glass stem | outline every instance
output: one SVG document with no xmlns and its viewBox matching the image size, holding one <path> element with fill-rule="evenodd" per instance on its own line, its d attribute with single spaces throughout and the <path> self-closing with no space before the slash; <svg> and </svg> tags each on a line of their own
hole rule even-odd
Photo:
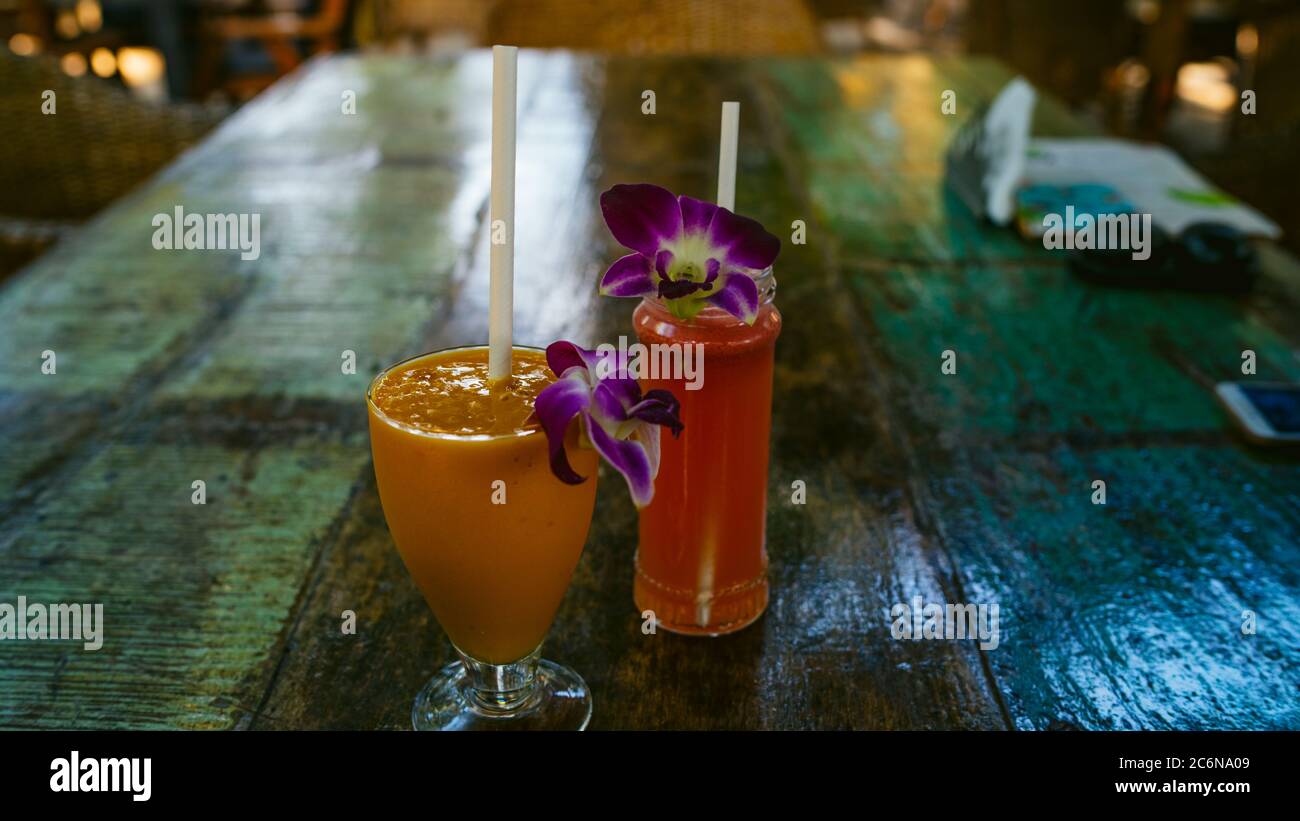
<svg viewBox="0 0 1300 821">
<path fill-rule="evenodd" d="M 466 671 L 466 699 L 475 710 L 494 715 L 515 714 L 535 706 L 537 691 L 537 667 L 541 650 L 540 646 L 519 661 L 503 664 L 495 664 L 477 660 L 457 649 Z"/>
</svg>

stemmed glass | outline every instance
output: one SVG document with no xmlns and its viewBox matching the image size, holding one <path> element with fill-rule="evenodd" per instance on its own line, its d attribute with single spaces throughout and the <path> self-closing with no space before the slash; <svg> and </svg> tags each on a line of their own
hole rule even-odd
<svg viewBox="0 0 1300 821">
<path fill-rule="evenodd" d="M 591 697 L 583 679 L 569 668 L 540 658 L 540 650 L 582 551 L 590 525 L 595 499 L 596 454 L 589 449 L 569 448 L 574 467 L 590 479 L 580 484 L 564 484 L 551 473 L 546 437 L 535 421 L 517 413 L 514 422 L 485 432 L 472 421 L 525 397 L 487 392 L 473 376 L 478 362 L 487 363 L 486 346 L 448 349 L 414 357 L 382 370 L 367 391 L 370 436 L 378 489 L 388 526 L 405 564 L 460 658 L 439 671 L 420 692 L 411 711 L 414 729 L 584 729 L 591 715 Z M 527 394 L 531 378 L 550 380 L 541 350 L 514 346 L 516 394 Z"/>
</svg>

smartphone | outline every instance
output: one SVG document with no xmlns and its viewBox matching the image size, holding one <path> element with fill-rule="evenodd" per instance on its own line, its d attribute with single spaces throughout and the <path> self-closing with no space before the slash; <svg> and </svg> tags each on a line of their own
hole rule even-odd
<svg viewBox="0 0 1300 821">
<path fill-rule="evenodd" d="M 1251 440 L 1263 444 L 1300 444 L 1300 383 L 1255 382 L 1223 382 L 1216 385 L 1216 393 L 1220 401 Z"/>
</svg>

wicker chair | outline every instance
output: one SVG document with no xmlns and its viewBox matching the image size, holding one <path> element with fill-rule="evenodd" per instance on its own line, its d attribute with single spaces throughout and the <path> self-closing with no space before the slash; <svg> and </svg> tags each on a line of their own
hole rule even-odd
<svg viewBox="0 0 1300 821">
<path fill-rule="evenodd" d="M 582 0 L 497 0 L 487 25 L 490 41 L 528 47 L 563 48 L 619 54 L 662 55 L 796 55 L 817 53 L 821 46 L 813 16 L 801 0 L 624 0 L 616 4 L 593 3 Z"/>
<path fill-rule="evenodd" d="M 70 77 L 61 72 L 55 59 L 44 57 L 18 57 L 0 49 L 0 246 L 0 260 L 25 258 L 152 175 L 216 124 L 221 116 L 209 109 L 193 106 L 161 106 L 141 101 L 122 89 L 93 77 Z M 46 90 L 54 92 L 55 114 L 42 113 Z"/>
</svg>

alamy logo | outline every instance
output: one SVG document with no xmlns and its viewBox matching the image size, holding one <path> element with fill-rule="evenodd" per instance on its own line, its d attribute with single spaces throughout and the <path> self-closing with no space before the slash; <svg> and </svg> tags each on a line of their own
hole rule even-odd
<svg viewBox="0 0 1300 821">
<path fill-rule="evenodd" d="M 1049 250 L 1132 250 L 1132 259 L 1141 261 L 1151 257 L 1151 213 L 1107 214 L 1075 213 L 1073 206 L 1066 206 L 1064 217 L 1055 213 L 1045 214 L 1043 218 L 1044 233 L 1043 238 L 1044 247 Z"/>
<path fill-rule="evenodd" d="M 968 604 L 924 603 L 921 595 L 912 598 L 911 604 L 897 603 L 891 608 L 890 616 L 893 620 L 890 633 L 896 640 L 947 639 L 979 638 L 979 649 L 994 650 L 1000 645 L 999 604 Z"/>
<path fill-rule="evenodd" d="M 174 214 L 160 213 L 154 216 L 151 223 L 155 230 L 152 239 L 152 246 L 158 250 L 240 250 L 242 260 L 256 260 L 260 255 L 260 214 L 213 214 L 185 213 L 182 206 L 176 205 Z"/>
<path fill-rule="evenodd" d="M 628 375 L 637 380 L 644 379 L 685 382 L 684 390 L 695 391 L 702 388 L 704 376 L 704 343 L 652 343 L 648 345 L 638 342 L 629 345 L 627 336 L 620 336 L 617 347 L 611 343 L 600 343 L 595 350 L 600 357 L 597 364 L 596 374 L 599 379 L 608 378 L 614 362 L 624 362 Z"/>
<path fill-rule="evenodd" d="M 79 751 L 73 750 L 68 758 L 54 758 L 51 763 L 50 789 L 54 792 L 130 792 L 134 801 L 148 801 L 151 796 L 151 759 L 125 758 L 81 759 Z"/>
<path fill-rule="evenodd" d="M 103 605 L 55 603 L 51 604 L 33 603 L 29 605 L 25 596 L 18 596 L 16 605 L 5 602 L 0 604 L 0 640 L 80 640 L 87 651 L 98 651 L 103 645 Z"/>
</svg>

